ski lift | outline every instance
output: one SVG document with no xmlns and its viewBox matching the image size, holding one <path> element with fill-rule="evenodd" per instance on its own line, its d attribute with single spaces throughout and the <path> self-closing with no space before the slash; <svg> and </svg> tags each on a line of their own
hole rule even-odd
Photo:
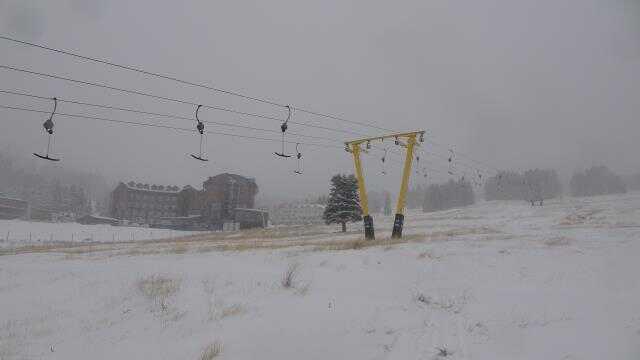
<svg viewBox="0 0 640 360">
<path fill-rule="evenodd" d="M 454 149 L 449 149 L 450 154 L 448 158 L 448 163 L 449 167 L 448 172 L 452 176 L 454 171 L 455 173 L 455 167 L 454 162 L 453 162 L 455 158 L 455 154 L 453 150 Z"/>
<path fill-rule="evenodd" d="M 400 143 L 400 142 L 397 136 L 395 138 L 395 145 L 399 145 Z"/>
<path fill-rule="evenodd" d="M 482 185 L 482 174 L 479 169 L 478 171 L 477 169 L 477 175 L 478 179 L 476 180 L 475 181 L 477 187 L 481 187 Z"/>
<path fill-rule="evenodd" d="M 289 105 L 285 105 L 288 111 L 287 119 L 281 124 L 282 140 L 282 150 L 280 153 L 276 152 L 273 153 L 279 157 L 288 158 L 292 156 L 290 155 L 285 154 L 285 133 L 288 127 L 288 121 L 290 120 L 291 116 L 291 108 Z"/>
<path fill-rule="evenodd" d="M 477 175 L 471 176 L 470 177 L 470 181 L 472 181 L 474 186 L 476 187 L 480 187 L 481 186 L 481 182 L 479 180 L 477 176 L 475 176 L 478 175 L 479 175 L 479 170 L 476 169 L 476 174 Z"/>
<path fill-rule="evenodd" d="M 366 145 L 366 149 L 368 150 L 372 148 L 371 147 L 370 141 L 367 141 Z"/>
<path fill-rule="evenodd" d="M 203 144 L 204 130 L 204 126 L 203 122 L 199 120 L 198 115 L 199 110 L 202 106 L 203 105 L 198 105 L 196 109 L 195 116 L 197 123 L 196 128 L 198 131 L 200 135 L 200 144 L 199 153 L 198 155 L 192 154 L 191 153 L 191 157 L 197 160 L 205 162 L 209 160 L 203 157 Z"/>
<path fill-rule="evenodd" d="M 387 154 L 387 148 L 384 149 L 384 154 L 381 159 L 382 165 L 382 175 L 386 175 L 385 163 Z"/>
<path fill-rule="evenodd" d="M 416 157 L 416 175 L 420 174 L 418 170 L 420 169 L 422 175 L 426 182 L 427 176 L 427 170 L 425 166 L 420 167 L 420 157 L 418 154 Z"/>
<path fill-rule="evenodd" d="M 57 98 L 55 97 L 51 99 L 54 101 L 54 108 L 49 118 L 43 124 L 44 129 L 48 134 L 48 140 L 46 154 L 42 155 L 37 153 L 32 154 L 37 157 L 45 160 L 54 161 L 60 161 L 60 158 L 54 158 L 50 156 L 50 152 L 51 138 L 53 134 L 54 123 L 53 122 L 53 117 L 57 108 Z"/>
<path fill-rule="evenodd" d="M 297 174 L 302 174 L 303 172 L 303 161 L 301 152 L 299 150 L 299 143 L 296 143 L 296 151 L 297 165 L 297 169 L 293 172 Z"/>
</svg>

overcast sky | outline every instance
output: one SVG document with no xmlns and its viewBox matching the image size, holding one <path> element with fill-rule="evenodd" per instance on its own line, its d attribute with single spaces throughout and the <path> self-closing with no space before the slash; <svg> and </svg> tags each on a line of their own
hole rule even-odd
<svg viewBox="0 0 640 360">
<path fill-rule="evenodd" d="M 425 129 L 429 140 L 452 147 L 495 168 L 554 167 L 566 176 L 577 169 L 602 163 L 623 174 L 640 170 L 640 2 L 636 0 L 566 0 L 398 1 L 290 0 L 250 1 L 0 0 L 0 31 L 5 35 L 162 73 L 395 130 Z M 93 121 L 57 117 L 54 150 L 64 160 L 55 165 L 99 171 L 110 178 L 163 184 L 200 185 L 206 176 L 229 171 L 257 178 L 262 193 L 289 197 L 326 191 L 329 177 L 336 172 L 353 172 L 350 155 L 341 149 L 302 147 L 305 175 L 295 176 L 296 161 L 273 156 L 280 144 L 208 135 L 206 150 L 210 163 L 200 163 L 187 157 L 198 148 L 198 135 L 167 130 L 129 127 Z M 282 118 L 287 114 L 282 109 L 35 49 L 0 40 L 0 63 L 95 82 Z M 170 103 L 23 74 L 0 69 L 0 88 L 95 103 L 138 108 L 148 111 L 193 117 L 193 106 Z M 27 154 L 47 146 L 41 126 L 47 115 L 0 109 L 0 145 Z M 62 104 L 57 111 L 192 128 L 196 123 Z M 381 176 L 380 151 L 364 157 L 369 188 L 398 187 L 400 157 L 391 157 L 387 176 Z M 277 122 L 206 109 L 201 111 L 201 119 L 280 130 Z M 433 180 L 442 180 L 448 168 L 446 149 L 424 145 L 427 155 L 422 161 Z M 291 120 L 373 135 L 381 131 L 295 112 Z M 50 110 L 50 102 L 0 94 L 0 104 Z M 289 131 L 345 141 L 355 136 L 291 125 Z M 208 130 L 277 138 L 274 134 L 208 125 Z M 464 161 L 487 173 L 489 169 L 458 156 L 457 173 L 474 171 Z"/>
</svg>

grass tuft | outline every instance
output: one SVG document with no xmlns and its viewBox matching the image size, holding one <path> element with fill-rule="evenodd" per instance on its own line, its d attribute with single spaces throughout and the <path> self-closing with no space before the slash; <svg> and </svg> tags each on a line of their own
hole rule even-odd
<svg viewBox="0 0 640 360">
<path fill-rule="evenodd" d="M 448 349 L 444 347 L 440 347 L 435 349 L 438 351 L 437 356 L 442 358 L 451 356 L 452 354 L 453 356 L 453 352 Z"/>
<path fill-rule="evenodd" d="M 153 275 L 146 278 L 140 279 L 137 284 L 139 291 L 146 297 L 160 306 L 163 311 L 167 309 L 167 304 L 166 302 L 168 298 L 178 292 L 181 283 L 180 280 L 168 278 L 160 275 Z"/>
<path fill-rule="evenodd" d="M 281 285 L 285 288 L 290 288 L 294 287 L 294 283 L 298 274 L 299 266 L 296 262 L 296 264 L 291 264 L 285 272 L 282 277 L 281 281 Z"/>
<path fill-rule="evenodd" d="M 200 360 L 211 360 L 217 357 L 221 354 L 222 350 L 222 344 L 218 342 L 214 342 L 214 343 L 208 345 L 203 351 L 200 357 Z"/>
<path fill-rule="evenodd" d="M 561 237 L 556 237 L 549 239 L 544 242 L 545 245 L 552 247 L 563 246 L 567 246 L 571 245 L 572 241 L 572 239 L 566 237 L 560 236 Z"/>
</svg>

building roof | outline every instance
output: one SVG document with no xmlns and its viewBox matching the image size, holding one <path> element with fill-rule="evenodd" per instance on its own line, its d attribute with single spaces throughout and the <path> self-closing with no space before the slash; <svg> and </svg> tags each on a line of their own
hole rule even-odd
<svg viewBox="0 0 640 360">
<path fill-rule="evenodd" d="M 181 190 L 178 186 L 167 185 L 169 186 L 155 185 L 156 184 L 151 185 L 147 184 L 135 183 L 132 181 L 128 183 L 121 182 L 122 185 L 129 189 L 134 190 L 149 192 L 159 193 L 176 194 Z"/>
<path fill-rule="evenodd" d="M 199 219 L 203 217 L 200 215 L 189 215 L 187 216 L 182 216 L 164 217 L 160 217 L 157 219 L 162 220 L 190 220 Z"/>
<path fill-rule="evenodd" d="M 324 209 L 326 206 L 322 204 L 312 203 L 296 202 L 292 202 L 294 203 L 285 203 L 279 204 L 272 208 L 277 209 L 292 209 L 309 208 L 313 208 Z"/>
<path fill-rule="evenodd" d="M 255 178 L 251 178 L 236 174 L 228 173 L 222 173 L 208 178 L 205 182 L 205 183 L 215 179 L 223 178 L 228 177 L 232 178 L 235 180 L 237 180 L 251 182 L 255 183 Z"/>
</svg>

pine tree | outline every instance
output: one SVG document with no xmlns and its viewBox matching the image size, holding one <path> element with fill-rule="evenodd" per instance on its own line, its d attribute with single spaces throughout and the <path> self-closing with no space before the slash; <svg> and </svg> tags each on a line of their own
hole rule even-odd
<svg viewBox="0 0 640 360">
<path fill-rule="evenodd" d="M 354 222 L 362 220 L 362 212 L 359 204 L 358 187 L 356 178 L 352 175 L 346 175 L 336 174 L 331 179 L 331 187 L 328 201 L 323 216 L 326 224 L 342 224 L 342 232 L 346 232 L 346 222 Z"/>
</svg>

